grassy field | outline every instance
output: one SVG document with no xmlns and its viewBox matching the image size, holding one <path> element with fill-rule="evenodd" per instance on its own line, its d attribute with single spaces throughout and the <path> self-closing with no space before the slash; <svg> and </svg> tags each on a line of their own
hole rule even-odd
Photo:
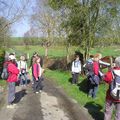
<svg viewBox="0 0 120 120">
<path fill-rule="evenodd" d="M 90 53 L 91 54 L 102 53 L 103 56 L 115 56 L 115 57 L 120 55 L 120 49 L 117 48 L 119 47 L 113 46 L 115 47 L 110 47 L 100 48 L 102 47 L 95 48 L 91 48 Z M 13 48 L 14 49 L 10 51 L 15 51 L 18 55 L 24 53 L 29 53 L 30 55 L 31 56 L 35 51 L 39 53 L 40 55 L 44 56 L 45 50 L 45 48 L 40 46 L 29 46 L 29 49 L 26 49 L 25 46 L 17 46 Z M 63 57 L 67 55 L 66 48 L 65 46 L 52 46 L 54 47 L 50 47 L 48 53 L 48 57 L 53 58 L 58 58 Z M 84 52 L 79 48 L 74 46 L 70 48 L 70 54 L 74 54 L 75 51 L 78 50 L 82 52 L 84 55 Z"/>
</svg>

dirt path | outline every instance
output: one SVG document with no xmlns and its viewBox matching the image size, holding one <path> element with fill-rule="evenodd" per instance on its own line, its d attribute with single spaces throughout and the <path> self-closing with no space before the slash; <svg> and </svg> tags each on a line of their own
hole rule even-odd
<svg viewBox="0 0 120 120">
<path fill-rule="evenodd" d="M 77 103 L 73 100 L 67 97 L 63 90 L 52 83 L 53 82 L 49 80 L 45 80 L 44 83 L 45 86 L 43 92 L 38 94 L 33 93 L 31 87 L 28 87 L 27 92 L 23 91 L 21 91 L 20 87 L 17 87 L 17 94 L 16 92 L 17 100 L 16 99 L 17 104 L 16 107 L 13 109 L 7 109 L 5 105 L 0 112 L 0 119 L 3 120 L 91 120 L 90 117 L 87 112 L 83 111 L 83 109 L 80 109 Z"/>
</svg>

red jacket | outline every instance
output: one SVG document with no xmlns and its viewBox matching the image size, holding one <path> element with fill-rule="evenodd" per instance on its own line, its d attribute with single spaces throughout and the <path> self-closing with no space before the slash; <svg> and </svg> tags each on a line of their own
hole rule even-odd
<svg viewBox="0 0 120 120">
<path fill-rule="evenodd" d="M 35 63 L 34 65 L 33 63 L 33 69 L 32 70 L 34 78 L 36 79 L 41 76 L 41 68 L 40 64 Z"/>
<path fill-rule="evenodd" d="M 9 75 L 7 81 L 8 82 L 16 82 L 18 79 L 19 70 L 18 69 L 15 64 L 14 64 L 10 62 L 8 65 L 8 68 L 7 68 Z"/>
<path fill-rule="evenodd" d="M 98 76 L 99 74 L 99 62 L 94 61 L 93 64 L 93 70 L 94 74 Z"/>
<path fill-rule="evenodd" d="M 104 81 L 110 85 L 110 83 L 111 83 L 113 79 L 113 75 L 111 70 L 110 70 L 105 74 L 104 79 Z M 110 94 L 110 90 L 108 89 L 106 93 L 106 100 L 112 100 L 114 102 L 120 102 L 120 100 L 115 100 Z M 120 76 L 120 68 L 116 67 L 113 68 L 114 72 L 115 73 Z"/>
</svg>

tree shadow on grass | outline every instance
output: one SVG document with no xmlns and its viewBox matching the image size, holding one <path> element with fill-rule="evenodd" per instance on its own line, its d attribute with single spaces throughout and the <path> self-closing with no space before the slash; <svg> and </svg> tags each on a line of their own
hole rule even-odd
<svg viewBox="0 0 120 120">
<path fill-rule="evenodd" d="M 86 103 L 84 107 L 88 109 L 89 114 L 95 119 L 93 120 L 103 120 L 104 118 L 104 114 L 105 113 L 101 112 L 102 108 L 102 106 L 98 104 L 96 104 L 96 103 L 92 101 L 93 102 L 90 102 Z"/>
<path fill-rule="evenodd" d="M 18 92 L 16 92 L 15 97 L 14 103 L 16 103 L 20 102 L 21 99 L 26 95 L 27 95 L 25 88 L 24 90 L 22 90 Z"/>
</svg>

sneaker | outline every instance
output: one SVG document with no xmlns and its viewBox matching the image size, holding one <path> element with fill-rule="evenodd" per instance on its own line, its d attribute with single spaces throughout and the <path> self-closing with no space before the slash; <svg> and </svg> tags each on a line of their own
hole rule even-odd
<svg viewBox="0 0 120 120">
<path fill-rule="evenodd" d="M 39 92 L 36 92 L 37 95 Z"/>
<path fill-rule="evenodd" d="M 16 106 L 12 105 L 7 105 L 7 108 L 14 108 Z"/>
<path fill-rule="evenodd" d="M 41 91 L 43 90 L 39 90 L 39 93 L 43 92 Z"/>
</svg>

